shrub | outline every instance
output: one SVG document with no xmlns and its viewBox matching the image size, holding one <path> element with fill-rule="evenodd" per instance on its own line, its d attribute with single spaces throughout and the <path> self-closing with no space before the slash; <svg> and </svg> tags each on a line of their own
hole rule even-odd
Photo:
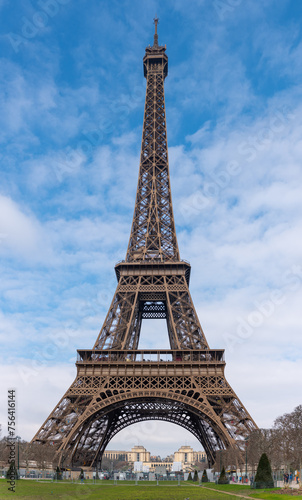
<svg viewBox="0 0 302 500">
<path fill-rule="evenodd" d="M 202 483 L 207 483 L 209 481 L 208 478 L 207 474 L 206 469 L 204 469 L 202 477 Z"/>
<path fill-rule="evenodd" d="M 228 484 L 228 479 L 225 472 L 225 468 L 223 467 L 221 471 L 220 476 L 218 480 L 218 484 Z"/>
<path fill-rule="evenodd" d="M 198 474 L 197 470 L 195 470 L 193 478 L 194 483 L 195 482 L 199 480 L 198 475 Z"/>
<path fill-rule="evenodd" d="M 192 481 L 193 479 L 191 473 L 192 472 L 190 472 L 187 479 L 188 481 Z"/>
<path fill-rule="evenodd" d="M 270 488 L 274 487 L 274 482 L 273 482 L 271 466 L 268 458 L 266 454 L 264 452 L 260 458 L 253 486 L 255 488 Z"/>
</svg>

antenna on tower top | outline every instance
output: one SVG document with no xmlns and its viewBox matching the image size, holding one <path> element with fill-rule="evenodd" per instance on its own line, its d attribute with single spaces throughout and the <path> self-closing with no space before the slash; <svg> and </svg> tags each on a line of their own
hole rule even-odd
<svg viewBox="0 0 302 500">
<path fill-rule="evenodd" d="M 154 47 L 158 47 L 158 40 L 157 27 L 159 20 L 157 16 L 157 14 L 154 19 L 155 29 L 154 39 L 154 43 L 153 45 Z"/>
</svg>

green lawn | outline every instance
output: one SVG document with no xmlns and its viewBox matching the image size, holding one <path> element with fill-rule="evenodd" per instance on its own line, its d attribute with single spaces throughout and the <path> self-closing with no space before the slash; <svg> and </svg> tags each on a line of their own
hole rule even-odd
<svg viewBox="0 0 302 500">
<path fill-rule="evenodd" d="M 270 494 L 266 493 L 261 490 L 251 490 L 248 486 L 234 485 L 217 485 L 210 483 L 204 486 L 215 489 L 215 492 L 192 483 L 190 484 L 182 482 L 180 487 L 174 482 L 160 482 L 158 487 L 154 482 L 141 482 L 138 486 L 131 482 L 120 482 L 117 486 L 113 485 L 111 481 L 103 481 L 99 484 L 95 485 L 91 482 L 85 482 L 85 484 L 60 482 L 55 483 L 51 482 L 42 482 L 27 480 L 21 480 L 16 483 L 16 493 L 8 491 L 8 483 L 4 480 L 0 480 L 0 500 L 12 499 L 17 500 L 69 500 L 73 499 L 84 500 L 181 500 L 188 498 L 191 500 L 237 500 L 241 498 L 233 495 L 226 495 L 223 491 L 256 498 L 268 500 L 288 500 L 293 498 L 287 495 Z"/>
<path fill-rule="evenodd" d="M 208 483 L 205 487 L 207 486 L 212 489 L 228 492 L 251 497 L 263 500 L 292 500 L 293 496 L 291 495 L 283 495 L 275 493 L 270 493 L 279 490 L 279 488 L 274 488 L 267 490 L 261 490 L 251 489 L 250 486 L 240 485 L 239 484 L 217 485 L 212 483 Z M 225 499 L 233 497 L 230 496 L 225 496 Z M 300 499 L 302 500 L 302 497 L 295 497 L 294 498 Z"/>
<path fill-rule="evenodd" d="M 194 485 L 184 485 L 184 483 L 179 487 L 176 482 L 171 482 L 158 486 L 145 481 L 142 485 L 126 484 L 119 484 L 115 486 L 104 481 L 101 485 L 85 484 L 47 483 L 25 480 L 17 481 L 16 494 L 7 490 L 8 485 L 3 479 L 0 483 L 0 499 L 29 500 L 69 500 L 73 499 L 84 500 L 169 500 L 183 500 L 188 497 L 191 500 L 234 500 L 239 497 L 227 496 L 223 494 L 206 490 Z"/>
<path fill-rule="evenodd" d="M 253 495 L 255 498 L 267 500 L 293 500 L 293 498 L 300 499 L 302 498 L 302 496 L 295 496 L 284 494 L 285 495 L 277 494 L 271 494 L 264 492 L 262 494 L 258 494 L 258 493 Z M 278 489 L 273 489 L 276 490 Z"/>
</svg>

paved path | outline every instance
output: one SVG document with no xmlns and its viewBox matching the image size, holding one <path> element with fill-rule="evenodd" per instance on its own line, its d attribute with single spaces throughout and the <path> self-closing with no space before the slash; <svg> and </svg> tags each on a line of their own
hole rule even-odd
<svg viewBox="0 0 302 500">
<path fill-rule="evenodd" d="M 233 492 L 225 492 L 225 491 L 207 487 L 206 486 L 202 486 L 202 488 L 210 490 L 215 492 L 224 493 L 224 494 L 238 497 L 242 499 L 255 500 L 260 500 L 250 496 L 245 496 L 241 494 L 237 494 Z"/>
</svg>

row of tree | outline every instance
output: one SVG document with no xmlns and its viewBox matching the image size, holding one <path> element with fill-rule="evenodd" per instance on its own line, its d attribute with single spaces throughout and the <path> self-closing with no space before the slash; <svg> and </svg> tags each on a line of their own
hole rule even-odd
<svg viewBox="0 0 302 500">
<path fill-rule="evenodd" d="M 255 473 L 259 461 L 262 454 L 266 453 L 273 470 L 279 470 L 283 469 L 290 470 L 300 470 L 302 467 L 302 405 L 299 405 L 290 413 L 285 414 L 274 421 L 274 426 L 270 429 L 260 429 L 252 433 L 244 443 L 244 449 L 243 453 L 231 449 L 222 451 L 217 454 L 217 458 L 214 470 L 219 471 L 224 467 L 228 470 L 235 470 L 239 467 L 243 473 L 247 463 L 249 468 Z"/>
<path fill-rule="evenodd" d="M 188 481 L 192 481 L 196 482 L 199 481 L 198 474 L 197 470 L 195 470 L 193 476 L 191 472 L 189 474 L 187 479 Z M 208 478 L 207 474 L 206 469 L 204 469 L 201 482 L 203 483 L 207 483 L 208 482 Z"/>
<path fill-rule="evenodd" d="M 36 461 L 37 467 L 43 470 L 47 468 L 52 463 L 54 467 L 58 465 L 54 447 L 50 445 L 46 444 L 42 446 L 36 443 L 32 444 L 20 439 L 19 443 L 16 441 L 16 466 L 19 455 L 19 463 L 26 467 L 26 468 L 30 468 L 31 461 Z M 8 464 L 10 449 L 7 443 L 7 439 L 6 437 L 0 440 L 0 461 L 4 464 Z"/>
<path fill-rule="evenodd" d="M 248 461 L 252 463 L 256 460 L 265 452 L 269 459 L 273 469 L 279 469 L 283 466 L 294 470 L 302 468 L 302 405 L 295 408 L 293 412 L 285 414 L 275 420 L 274 424 L 272 429 L 261 429 L 253 433 L 248 441 L 247 451 L 248 457 Z"/>
</svg>

